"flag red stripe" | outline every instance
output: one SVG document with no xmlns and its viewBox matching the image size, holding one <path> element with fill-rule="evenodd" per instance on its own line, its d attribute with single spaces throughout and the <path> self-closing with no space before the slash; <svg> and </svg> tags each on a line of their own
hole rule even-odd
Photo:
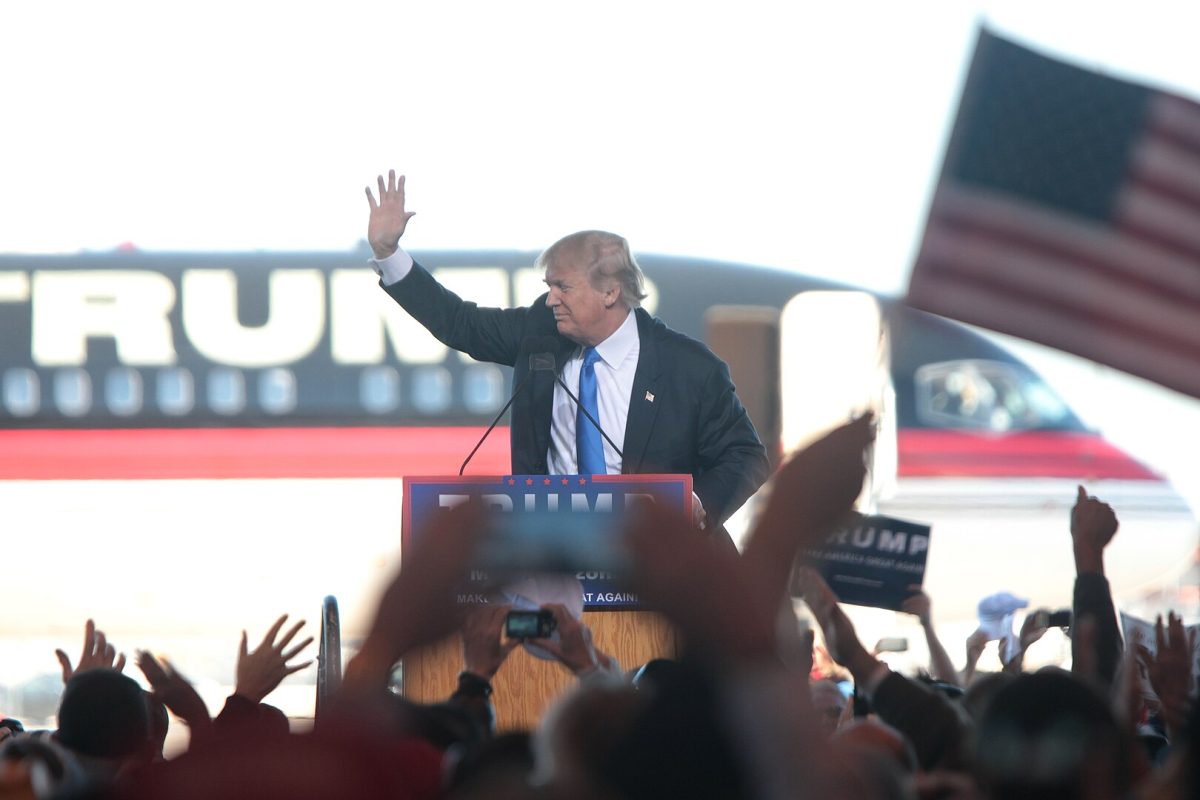
<svg viewBox="0 0 1200 800">
<path fill-rule="evenodd" d="M 951 251 L 940 253 L 929 251 L 923 257 L 924 267 L 934 270 L 928 279 L 941 280 L 953 277 L 961 282 L 969 283 L 986 296 L 1001 294 L 1008 300 L 1036 306 L 1052 317 L 1055 328 L 1066 323 L 1065 317 L 1069 317 L 1075 323 L 1083 323 L 1131 336 L 1158 349 L 1168 351 L 1195 360 L 1200 367 L 1200 327 L 1167 332 L 1152 327 L 1133 314 L 1124 315 L 1125 307 L 1108 304 L 1087 304 L 1022 286 L 1008 275 L 989 273 L 975 269 L 967 260 Z M 1192 311 L 1200 318 L 1200 308 Z"/>
<path fill-rule="evenodd" d="M 1143 241 L 1171 250 L 1179 256 L 1191 262 L 1195 273 L 1200 274 L 1200 214 L 1161 195 L 1146 191 L 1136 185 L 1131 184 L 1122 191 L 1117 207 L 1117 218 L 1113 221 L 1119 231 L 1128 236 L 1135 236 Z"/>
<path fill-rule="evenodd" d="M 990 268 L 1005 284 L 1018 281 L 1021 275 L 1020 264 L 1005 264 L 1004 260 L 1025 260 L 1031 270 L 1041 267 L 1043 287 L 1058 295 L 1077 294 L 1084 301 L 1100 302 L 1100 289 L 1108 289 L 1109 303 L 1116 314 L 1135 319 L 1140 309 L 1153 312 L 1152 322 L 1164 326 L 1170 339 L 1200 329 L 1187 323 L 1200 317 L 1200 295 L 1189 297 L 1144 277 L 1057 242 L 1027 239 L 1014 235 L 1013 230 L 996 230 L 987 217 L 937 217 L 930 222 L 921 259 L 934 259 L 944 270 L 974 273 Z M 1183 341 L 1200 341 L 1193 336 Z"/>
<path fill-rule="evenodd" d="M 1200 397 L 1200 357 L 1179 354 L 1129 335 L 1109 321 L 1085 319 L 1045 301 L 1042 297 L 1014 291 L 1008 286 L 982 286 L 970 278 L 939 269 L 922 258 L 907 295 L 909 304 L 920 309 L 966 321 L 1083 356 L 1156 382 L 1173 389 Z"/>
<path fill-rule="evenodd" d="M 931 222 L 964 225 L 990 233 L 1003 241 L 1023 242 L 1047 254 L 1069 261 L 1082 261 L 1111 277 L 1129 282 L 1131 287 L 1159 293 L 1165 299 L 1178 300 L 1181 296 L 1200 300 L 1200 282 L 1196 279 L 1197 267 L 1194 260 L 1180 257 L 1159 247 L 1092 222 L 1081 222 L 1061 214 L 1031 206 L 1023 201 L 982 190 L 947 183 L 940 187 L 931 214 Z"/>
</svg>

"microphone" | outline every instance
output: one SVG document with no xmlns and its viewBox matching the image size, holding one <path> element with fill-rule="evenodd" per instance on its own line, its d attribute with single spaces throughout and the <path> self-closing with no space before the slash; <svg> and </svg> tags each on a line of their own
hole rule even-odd
<svg viewBox="0 0 1200 800">
<path fill-rule="evenodd" d="M 608 435 L 598 422 L 586 408 L 582 406 L 581 402 L 560 377 L 555 367 L 554 355 L 549 353 L 531 355 L 531 369 L 546 369 L 551 371 L 557 384 L 561 387 L 572 400 L 576 406 L 596 428 L 604 439 L 623 460 L 623 452 Z M 536 357 L 546 357 L 550 360 L 548 366 L 540 363 L 535 367 L 532 360 Z"/>
<path fill-rule="evenodd" d="M 529 360 L 530 369 L 517 386 L 508 400 L 490 424 L 480 439 L 461 465 L 458 475 L 462 476 L 466 467 L 503 416 L 508 410 L 527 384 L 535 371 L 553 370 L 555 361 L 553 353 L 547 352 L 538 352 L 530 355 Z"/>
</svg>

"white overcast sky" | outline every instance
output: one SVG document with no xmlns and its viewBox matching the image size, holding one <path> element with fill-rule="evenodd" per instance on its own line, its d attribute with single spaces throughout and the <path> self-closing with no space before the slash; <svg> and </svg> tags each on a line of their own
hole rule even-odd
<svg viewBox="0 0 1200 800">
<path fill-rule="evenodd" d="M 541 248 L 568 231 L 592 227 L 621 231 L 638 251 L 704 256 L 794 269 L 890 293 L 902 292 L 977 28 L 982 22 L 1046 51 L 1200 97 L 1195 42 L 1200 6 L 1195 0 L 1098 2 L 947 0 L 940 2 L 565 2 L 303 2 L 90 1 L 5 3 L 0 9 L 0 143 L 0 252 L 104 251 L 126 241 L 146 250 L 349 250 L 364 236 L 364 184 L 391 165 L 408 174 L 410 207 L 418 212 L 405 242 L 413 248 Z M 1109 431 L 1122 425 L 1121 415 L 1102 410 L 1093 419 Z M 1148 440 L 1166 434 L 1135 427 L 1129 436 Z M 1169 397 L 1188 417 L 1197 407 Z M 1103 390 L 1087 388 L 1077 406 Z"/>
</svg>

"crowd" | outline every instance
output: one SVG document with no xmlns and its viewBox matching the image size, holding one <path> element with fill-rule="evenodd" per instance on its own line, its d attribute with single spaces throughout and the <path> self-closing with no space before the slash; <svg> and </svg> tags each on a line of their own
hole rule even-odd
<svg viewBox="0 0 1200 800">
<path fill-rule="evenodd" d="M 283 715 L 262 701 L 287 675 L 305 666 L 299 625 L 280 618 L 252 651 L 243 633 L 234 692 L 215 718 L 183 674 L 145 651 L 135 657 L 149 691 L 122 672 L 126 660 L 89 621 L 78 661 L 59 651 L 65 685 L 55 731 L 27 732 L 14 720 L 0 720 L 0 798 L 596 798 L 1200 798 L 1191 643 L 1174 613 L 1157 623 L 1155 648 L 1123 642 L 1105 572 L 1105 549 L 1119 528 L 1113 509 L 1081 489 L 1060 543 L 1075 554 L 1070 667 L 1024 671 L 1023 651 L 1045 631 L 1046 618 L 1032 613 L 1005 651 L 1001 672 L 956 671 L 932 627 L 929 598 L 916 588 L 905 609 L 920 620 L 932 655 L 927 673 L 909 677 L 893 670 L 862 643 L 849 618 L 817 571 L 796 563 L 796 555 L 845 519 L 861 489 L 873 427 L 869 416 L 844 425 L 799 453 L 776 473 L 770 496 L 739 556 L 683 521 L 648 507 L 621 534 L 630 558 L 629 587 L 678 628 L 683 654 L 625 671 L 592 643 L 587 627 L 561 606 L 550 607 L 560 636 L 544 646 L 579 681 L 554 703 L 535 730 L 497 733 L 492 706 L 493 678 L 518 641 L 503 636 L 504 605 L 462 609 L 452 595 L 486 529 L 482 510 L 468 504 L 445 512 L 434 535 L 421 537 L 381 599 L 368 635 L 347 666 L 340 690 L 311 731 L 292 733 Z M 432 706 L 413 703 L 388 690 L 393 666 L 408 654 L 457 632 L 463 639 L 464 668 L 453 695 Z M 161 755 L 169 711 L 191 731 L 187 752 L 168 760 Z M 795 580 L 821 634 L 798 625 L 791 599 Z M 1151 705 L 1134 680 L 1141 667 L 1157 697 Z"/>
</svg>

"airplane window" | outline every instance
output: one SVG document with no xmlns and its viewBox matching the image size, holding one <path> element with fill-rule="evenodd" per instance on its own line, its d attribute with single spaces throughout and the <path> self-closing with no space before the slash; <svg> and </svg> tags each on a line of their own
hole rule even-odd
<svg viewBox="0 0 1200 800">
<path fill-rule="evenodd" d="M 366 367 L 360 375 L 360 400 L 364 408 L 370 412 L 380 414 L 395 410 L 400 405 L 400 378 L 395 368 L 388 366 Z"/>
<path fill-rule="evenodd" d="M 55 403 L 61 413 L 68 416 L 82 416 L 90 410 L 92 403 L 92 389 L 90 376 L 82 369 L 64 369 L 57 372 L 54 377 L 54 393 Z"/>
<path fill-rule="evenodd" d="M 207 384 L 207 399 L 209 407 L 217 413 L 229 415 L 238 413 L 245 408 L 245 382 L 241 371 L 228 368 L 217 368 L 210 371 Z"/>
<path fill-rule="evenodd" d="M 476 413 L 485 413 L 497 410 L 504 402 L 504 375 L 500 368 L 491 365 L 468 366 L 464 372 L 463 389 L 463 400 L 469 411 Z"/>
<path fill-rule="evenodd" d="M 1031 371 L 1021 365 L 981 359 L 965 359 L 924 365 L 916 370 L 915 381 L 917 414 L 923 423 L 939 427 L 984 430 L 998 433 L 1058 426 L 1071 415 L 1065 404 Z"/>
<path fill-rule="evenodd" d="M 427 414 L 434 414 L 443 412 L 449 408 L 451 400 L 451 379 L 448 370 L 442 367 L 428 366 L 414 369 L 412 382 L 413 402 L 418 411 Z"/>
<path fill-rule="evenodd" d="M 157 376 L 157 403 L 163 413 L 176 416 L 186 414 L 191 411 L 194 405 L 194 381 L 190 371 L 182 368 L 172 368 L 160 371 Z"/>
<path fill-rule="evenodd" d="M 40 405 L 40 386 L 37 374 L 33 370 L 25 368 L 15 368 L 7 371 L 4 376 L 3 387 L 3 396 L 4 406 L 11 415 L 18 417 L 30 416 L 36 413 Z"/>
<path fill-rule="evenodd" d="M 105 403 L 110 411 L 119 416 L 129 416 L 135 414 L 141 410 L 143 399 L 143 386 L 141 376 L 136 370 L 129 368 L 115 368 L 108 373 L 105 380 Z"/>
<path fill-rule="evenodd" d="M 297 402 L 297 389 L 295 376 L 290 370 L 283 368 L 273 368 L 260 373 L 258 383 L 258 395 L 259 402 L 263 409 L 272 414 L 282 414 L 294 410 Z"/>
</svg>

